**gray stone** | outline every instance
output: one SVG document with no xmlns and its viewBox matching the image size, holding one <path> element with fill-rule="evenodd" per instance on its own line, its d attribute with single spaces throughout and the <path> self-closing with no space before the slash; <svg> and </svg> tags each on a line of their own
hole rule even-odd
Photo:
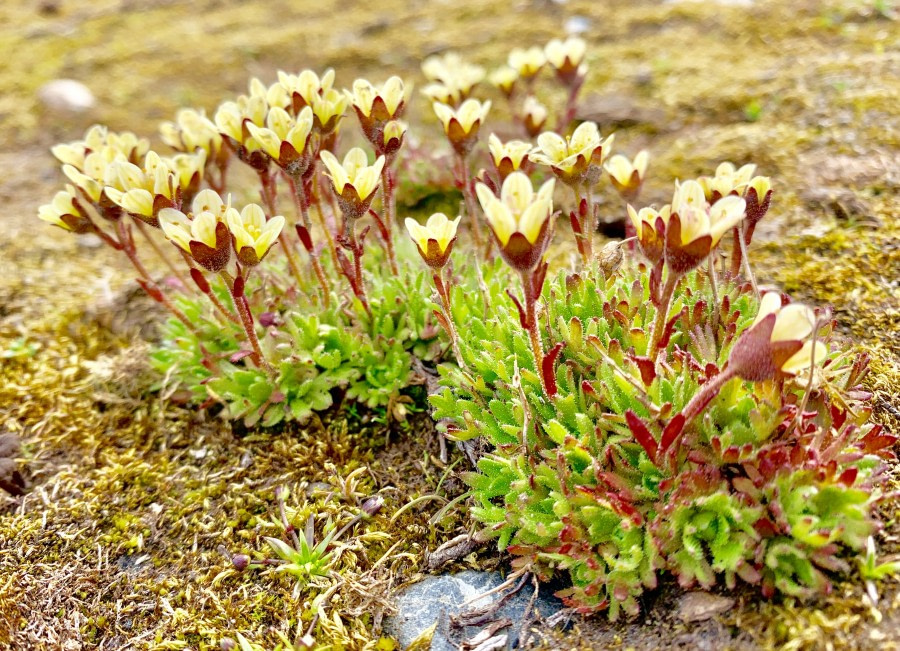
<svg viewBox="0 0 900 651">
<path fill-rule="evenodd" d="M 451 625 L 450 617 L 497 602 L 506 591 L 489 595 L 481 599 L 474 598 L 502 584 L 505 579 L 497 572 L 479 572 L 470 570 L 453 575 L 431 576 L 406 588 L 394 597 L 398 613 L 385 619 L 384 630 L 405 648 L 436 621 L 437 625 L 432 641 L 431 651 L 455 651 L 462 642 L 475 638 L 494 622 L 506 618 L 512 622 L 507 628 L 490 632 L 491 639 L 507 634 L 506 648 L 511 648 L 516 643 L 524 614 L 534 591 L 530 581 L 511 597 L 491 616 L 491 620 L 477 625 L 458 627 Z M 563 608 L 563 603 L 553 596 L 549 587 L 540 590 L 534 605 L 534 614 L 545 618 Z"/>
</svg>

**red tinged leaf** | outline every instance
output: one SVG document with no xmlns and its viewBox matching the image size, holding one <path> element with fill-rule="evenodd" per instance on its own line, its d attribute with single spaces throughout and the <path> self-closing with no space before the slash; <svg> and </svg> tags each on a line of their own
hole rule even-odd
<svg viewBox="0 0 900 651">
<path fill-rule="evenodd" d="M 682 412 L 678 412 L 669 422 L 663 431 L 659 445 L 660 451 L 666 451 L 673 442 L 680 437 L 685 425 L 685 418 Z"/>
<path fill-rule="evenodd" d="M 557 385 L 554 370 L 556 360 L 561 351 L 565 346 L 565 342 L 559 342 L 547 353 L 544 356 L 541 362 L 541 370 L 548 393 L 551 398 L 557 394 Z"/>
<path fill-rule="evenodd" d="M 651 433 L 644 423 L 636 413 L 630 409 L 625 412 L 626 423 L 637 441 L 644 449 L 653 463 L 655 464 L 658 450 L 658 445 Z"/>
<path fill-rule="evenodd" d="M 892 433 L 883 432 L 883 425 L 876 425 L 859 441 L 858 445 L 865 453 L 878 453 L 887 450 L 887 454 L 891 454 L 889 450 L 897 441 L 898 437 Z"/>
<path fill-rule="evenodd" d="M 754 528 L 761 537 L 766 538 L 772 537 L 778 534 L 778 529 L 774 523 L 768 518 L 761 518 L 754 523 Z"/>
<path fill-rule="evenodd" d="M 234 281 L 232 292 L 233 296 L 240 297 L 244 296 L 245 284 L 245 280 L 242 276 L 238 276 Z"/>
<path fill-rule="evenodd" d="M 437 310 L 433 310 L 433 314 L 447 333 L 451 332 L 450 325 L 447 320 L 443 313 Z"/>
<path fill-rule="evenodd" d="M 254 355 L 253 351 L 249 350 L 242 350 L 232 354 L 229 358 L 229 362 L 235 363 L 245 358 Z"/>
<path fill-rule="evenodd" d="M 858 467 L 852 467 L 844 470 L 838 478 L 838 482 L 848 487 L 852 487 L 856 480 L 858 475 Z"/>
<path fill-rule="evenodd" d="M 658 344 L 658 348 L 665 349 L 668 345 L 675 328 L 676 323 L 687 314 L 687 308 L 683 308 L 680 312 L 671 318 L 666 324 L 664 328 L 663 333 Z"/>
<path fill-rule="evenodd" d="M 590 382 L 584 379 L 581 384 L 582 391 L 585 395 L 598 396 L 599 394 Z"/>
<path fill-rule="evenodd" d="M 560 532 L 559 536 L 559 540 L 562 542 L 569 543 L 577 541 L 579 537 L 578 534 L 577 529 L 571 525 L 567 524 L 563 528 Z"/>
<path fill-rule="evenodd" d="M 641 376 L 643 384 L 648 387 L 650 386 L 656 377 L 655 363 L 649 357 L 636 355 L 631 358 L 637 366 Z"/>
<path fill-rule="evenodd" d="M 205 294 L 209 294 L 211 290 L 210 286 L 208 282 L 203 274 L 200 270 L 195 268 L 191 268 L 190 273 L 192 279 L 201 291 Z"/>
<path fill-rule="evenodd" d="M 311 236 L 308 230 L 304 225 L 297 223 L 295 227 L 299 238 L 304 247 L 308 252 L 312 252 L 313 248 L 313 244 L 311 238 Z"/>
<path fill-rule="evenodd" d="M 523 329 L 527 329 L 528 325 L 527 320 L 524 309 L 519 301 L 511 291 L 507 288 L 506 292 L 515 305 L 518 311 L 520 319 L 520 324 Z"/>
</svg>

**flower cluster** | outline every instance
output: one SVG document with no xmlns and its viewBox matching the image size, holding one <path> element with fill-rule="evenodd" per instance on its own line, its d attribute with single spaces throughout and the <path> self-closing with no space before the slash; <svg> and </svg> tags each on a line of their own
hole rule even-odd
<svg viewBox="0 0 900 651">
<path fill-rule="evenodd" d="M 168 390 L 199 406 L 221 403 L 230 418 L 265 427 L 350 403 L 377 411 L 378 422 L 400 421 L 429 385 L 434 418 L 450 440 L 483 439 L 469 471 L 462 473 L 480 539 L 496 538 L 516 566 L 546 579 L 563 571 L 571 582 L 560 595 L 581 611 L 637 612 L 641 592 L 655 585 L 660 570 L 672 572 L 684 586 L 757 582 L 765 592 L 803 596 L 828 590 L 828 573 L 841 568 L 840 547 L 858 550 L 878 525 L 873 510 L 893 436 L 867 422 L 867 396 L 859 388 L 867 362 L 841 351 L 827 311 L 794 302 L 776 291 L 759 292 L 747 257 L 754 230 L 771 206 L 773 184 L 752 165 L 721 164 L 712 175 L 676 182 L 670 203 L 660 207 L 637 204 L 647 178 L 649 153 L 611 154 L 615 134 L 602 135 L 597 123 L 577 120 L 577 96 L 588 75 L 585 41 L 574 38 L 511 51 L 504 65 L 490 73 L 453 53 L 430 58 L 421 67 L 429 83 L 423 90 L 443 131 L 444 147 L 417 147 L 404 120 L 410 87 L 396 75 L 379 83 L 357 78 L 347 90 L 336 86 L 335 71 L 280 73 L 271 85 L 253 78 L 247 92 L 210 113 L 186 108 L 160 127 L 168 152 L 158 152 L 137 135 L 93 127 L 78 141 L 53 147 L 68 183 L 38 213 L 39 218 L 73 233 L 92 233 L 131 261 L 141 287 L 172 314 L 152 358 Z M 407 239 L 395 236 L 400 171 L 424 169 L 440 178 L 450 167 L 463 202 L 430 215 L 403 215 Z M 598 217 L 607 205 L 595 199 L 606 177 L 623 202 L 634 243 L 612 242 L 595 253 Z M 548 252 L 557 233 L 571 229 L 581 261 L 548 280 Z M 567 94 L 557 121 L 537 98 L 545 70 Z M 231 166 L 244 164 L 261 202 L 231 205 L 249 192 Z M 508 102 L 515 125 L 493 128 L 497 100 Z M 344 146 L 347 113 L 363 146 Z M 282 546 L 276 549 L 289 564 L 304 554 Z"/>
</svg>

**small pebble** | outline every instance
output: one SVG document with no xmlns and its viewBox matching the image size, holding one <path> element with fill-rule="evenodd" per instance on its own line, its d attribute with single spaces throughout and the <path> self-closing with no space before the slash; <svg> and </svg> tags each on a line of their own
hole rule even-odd
<svg viewBox="0 0 900 651">
<path fill-rule="evenodd" d="M 677 612 L 678 617 L 686 623 L 704 621 L 710 619 L 716 615 L 726 612 L 734 606 L 735 599 L 718 595 L 703 591 L 693 591 L 683 595 L 679 601 Z"/>
<path fill-rule="evenodd" d="M 581 15 L 575 15 L 568 18 L 564 23 L 563 28 L 566 34 L 572 36 L 581 34 L 587 32 L 591 27 L 591 20 Z"/>
<path fill-rule="evenodd" d="M 57 79 L 44 84 L 38 91 L 38 96 L 42 103 L 48 108 L 55 111 L 70 113 L 82 113 L 94 107 L 96 103 L 95 97 L 89 88 L 79 81 L 68 79 Z"/>
</svg>

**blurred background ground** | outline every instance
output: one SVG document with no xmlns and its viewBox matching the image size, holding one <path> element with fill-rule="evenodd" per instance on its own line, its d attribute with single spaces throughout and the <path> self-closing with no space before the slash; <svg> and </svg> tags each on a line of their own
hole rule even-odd
<svg viewBox="0 0 900 651">
<path fill-rule="evenodd" d="M 22 501 L 0 497 L 0 644 L 16 648 L 214 648 L 222 636 L 241 631 L 270 646 L 298 608 L 288 589 L 251 576 L 212 583 L 224 567 L 217 544 L 257 549 L 243 514 L 266 512 L 277 483 L 321 482 L 325 458 L 345 474 L 364 463 L 373 466 L 374 488 L 393 484 L 399 491 L 385 518 L 414 496 L 435 490 L 443 471 L 431 462 L 438 446 L 432 434 L 417 431 L 395 449 L 333 430 L 238 437 L 220 420 L 200 421 L 154 401 L 97 402 L 97 362 L 133 344 L 138 327 L 155 317 L 140 298 L 132 299 L 130 270 L 110 253 L 37 221 L 36 212 L 61 182 L 48 148 L 57 141 L 76 139 L 94 121 L 155 137 L 156 125 L 184 105 L 214 110 L 219 102 L 245 90 L 248 76 L 274 81 L 276 70 L 336 68 L 338 85 L 349 86 L 357 75 L 380 81 L 395 72 L 422 87 L 419 63 L 427 55 L 453 49 L 489 68 L 503 62 L 508 50 L 576 32 L 587 40 L 590 72 L 580 114 L 617 133 L 616 150 L 629 154 L 648 147 L 653 157 L 644 201 L 664 201 L 674 180 L 712 172 L 719 161 L 752 162 L 774 181 L 774 206 L 758 231 L 753 258 L 762 281 L 818 304 L 832 304 L 842 332 L 871 353 L 878 418 L 896 430 L 900 427 L 900 113 L 900 32 L 896 2 L 873 0 L 678 2 L 495 0 L 344 2 L 325 0 L 248 2 L 6 0 L 0 7 L 0 201 L 0 428 L 23 435 L 35 490 Z M 832 596 L 817 603 L 764 602 L 754 590 L 740 592 L 734 609 L 704 624 L 684 624 L 672 615 L 674 597 L 662 591 L 647 598 L 648 615 L 635 622 L 609 626 L 602 617 L 584 621 L 548 646 L 860 648 L 896 648 L 900 643 L 900 593 L 894 580 L 885 581 L 877 609 L 865 600 L 858 576 L 838 581 Z M 458 517 L 431 529 L 424 524 L 437 506 L 425 504 L 399 521 L 409 557 L 389 580 L 414 577 L 421 552 L 462 531 Z M 39 89 L 60 77 L 84 82 L 95 97 L 94 107 L 79 114 L 47 104 Z M 442 144 L 427 101 L 415 96 L 409 116 L 419 142 Z M 897 499 L 883 504 L 886 527 L 877 540 L 885 554 L 900 550 Z M 610 193 L 604 196 L 610 218 L 622 209 Z M 503 130 L 502 108 L 486 126 Z M 347 594 L 347 616 L 360 607 Z"/>
</svg>

